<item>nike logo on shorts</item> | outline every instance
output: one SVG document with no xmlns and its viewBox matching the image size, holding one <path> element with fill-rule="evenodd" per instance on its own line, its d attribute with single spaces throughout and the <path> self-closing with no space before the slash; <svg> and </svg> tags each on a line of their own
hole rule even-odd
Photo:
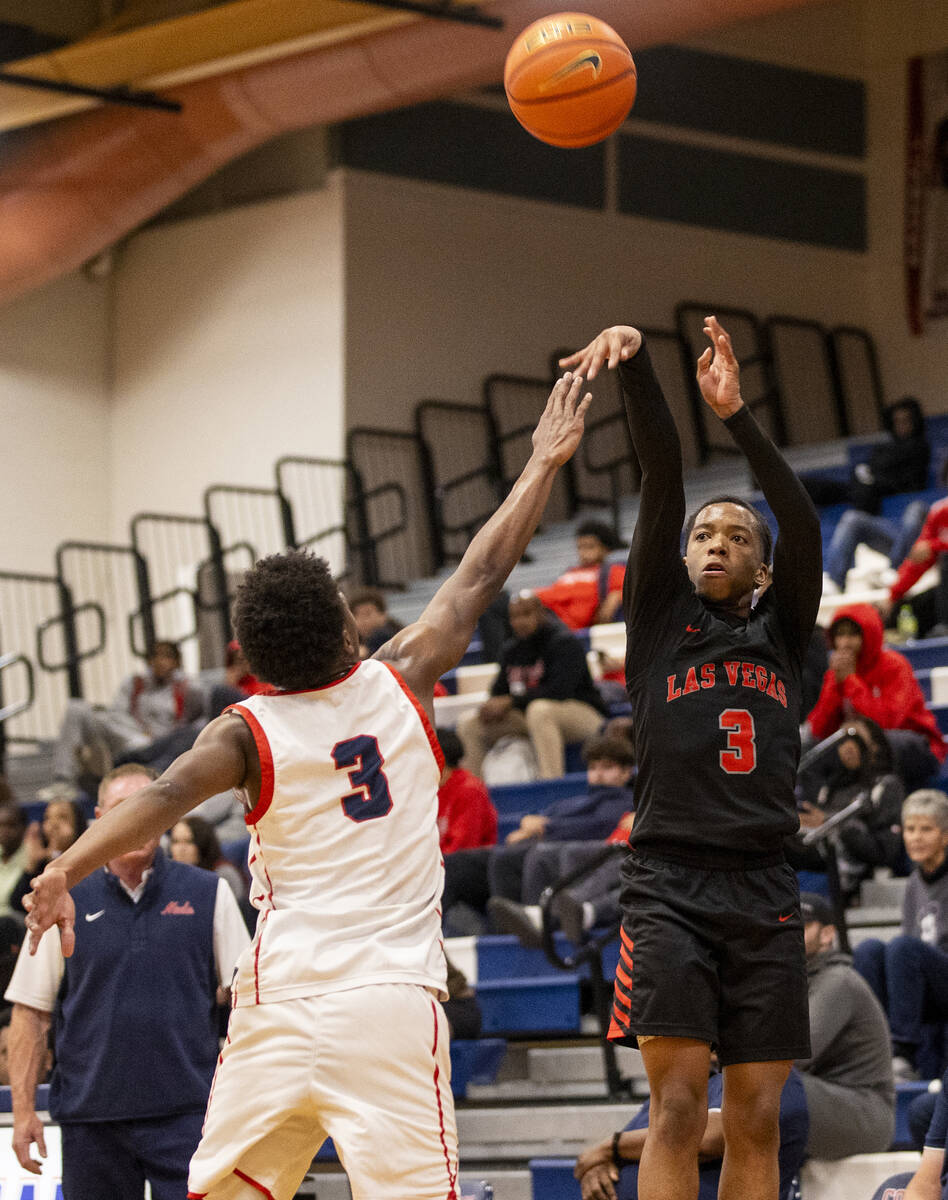
<svg viewBox="0 0 948 1200">
<path fill-rule="evenodd" d="M 88 923 L 96 920 L 104 914 L 105 910 L 104 909 L 94 913 L 85 913 L 85 919 Z"/>
</svg>

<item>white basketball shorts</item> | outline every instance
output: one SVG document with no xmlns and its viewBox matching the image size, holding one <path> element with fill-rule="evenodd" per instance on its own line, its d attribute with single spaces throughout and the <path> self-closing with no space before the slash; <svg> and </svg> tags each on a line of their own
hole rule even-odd
<svg viewBox="0 0 948 1200">
<path fill-rule="evenodd" d="M 293 1197 L 321 1144 L 330 1136 L 349 1179 L 353 1200 L 457 1200 L 457 1136 L 451 1088 L 447 1023 L 440 1003 L 427 987 L 399 983 L 369 985 L 320 996 L 241 1007 L 232 1012 L 226 1041 L 211 1090 L 202 1139 L 191 1163 L 188 1196 L 197 1200 L 288 1200 Z"/>
</svg>

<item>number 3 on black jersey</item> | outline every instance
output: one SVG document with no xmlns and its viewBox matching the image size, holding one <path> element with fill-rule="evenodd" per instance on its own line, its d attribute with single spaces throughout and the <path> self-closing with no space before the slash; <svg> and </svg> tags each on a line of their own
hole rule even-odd
<svg viewBox="0 0 948 1200">
<path fill-rule="evenodd" d="M 756 766 L 755 726 L 752 715 L 745 709 L 726 709 L 719 715 L 719 728 L 727 733 L 726 749 L 719 753 L 720 766 L 725 772 L 733 774 L 745 774 L 753 772 Z"/>
<path fill-rule="evenodd" d="M 341 797 L 341 805 L 346 815 L 356 823 L 386 816 L 391 811 L 392 801 L 388 780 L 382 769 L 383 761 L 377 740 L 369 735 L 360 735 L 339 742 L 332 748 L 331 755 L 337 769 L 355 768 L 348 771 L 349 783 L 355 790 Z"/>
</svg>

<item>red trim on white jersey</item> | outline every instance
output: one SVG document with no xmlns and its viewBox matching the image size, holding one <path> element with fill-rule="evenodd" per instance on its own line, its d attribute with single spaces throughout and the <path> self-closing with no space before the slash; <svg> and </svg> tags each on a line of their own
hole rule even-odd
<svg viewBox="0 0 948 1200">
<path fill-rule="evenodd" d="M 433 727 L 426 711 L 398 671 L 388 662 L 381 662 L 394 677 L 403 691 L 414 707 L 420 718 L 440 773 L 444 771 L 445 761 L 444 756 Z"/>
<path fill-rule="evenodd" d="M 267 737 L 260 723 L 254 714 L 242 704 L 234 704 L 227 711 L 234 711 L 242 717 L 248 726 L 254 739 L 259 758 L 261 774 L 260 794 L 257 802 L 252 811 L 245 814 L 244 819 L 248 826 L 255 824 L 267 811 L 272 801 L 275 775 L 272 753 Z"/>
<path fill-rule="evenodd" d="M 331 681 L 329 683 L 312 688 L 308 688 L 293 690 L 277 690 L 270 694 L 274 696 L 282 696 L 303 695 L 326 690 L 335 687 L 349 679 L 358 669 L 362 662 L 356 662 L 346 673 L 338 678 Z"/>
<path fill-rule="evenodd" d="M 233 1174 L 261 1193 L 268 1200 L 276 1200 L 272 1193 L 263 1185 L 245 1173 L 234 1167 Z"/>
<path fill-rule="evenodd" d="M 444 1121 L 444 1114 L 439 1086 L 440 1072 L 436 1059 L 438 1043 L 438 1011 L 435 1001 L 431 1000 L 434 1022 L 434 1040 L 432 1048 L 432 1056 L 435 1060 L 433 1080 L 435 1088 L 439 1123 L 439 1135 L 444 1156 L 449 1187 L 445 1200 L 458 1200 L 456 1187 L 457 1179 L 457 1168 L 452 1169 L 451 1158 L 447 1145 Z"/>
</svg>

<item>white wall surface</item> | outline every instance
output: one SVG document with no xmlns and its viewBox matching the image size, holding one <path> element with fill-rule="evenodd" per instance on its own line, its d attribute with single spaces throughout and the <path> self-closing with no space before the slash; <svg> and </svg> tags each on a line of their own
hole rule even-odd
<svg viewBox="0 0 948 1200">
<path fill-rule="evenodd" d="M 0 569 L 52 574 L 56 545 L 67 539 L 103 539 L 107 534 L 110 484 L 107 405 L 109 288 L 107 282 L 94 282 L 76 273 L 0 309 L 0 511 L 3 515 L 3 533 L 0 539 Z"/>
<path fill-rule="evenodd" d="M 342 454 L 345 411 L 342 383 L 343 309 L 342 213 L 340 188 L 333 183 L 325 189 L 148 230 L 130 240 L 120 259 L 116 280 L 114 377 L 111 416 L 111 452 L 113 464 L 113 531 L 125 538 L 129 517 L 142 510 L 199 514 L 206 485 L 232 482 L 272 488 L 274 461 L 287 453 L 335 458 Z"/>
</svg>

